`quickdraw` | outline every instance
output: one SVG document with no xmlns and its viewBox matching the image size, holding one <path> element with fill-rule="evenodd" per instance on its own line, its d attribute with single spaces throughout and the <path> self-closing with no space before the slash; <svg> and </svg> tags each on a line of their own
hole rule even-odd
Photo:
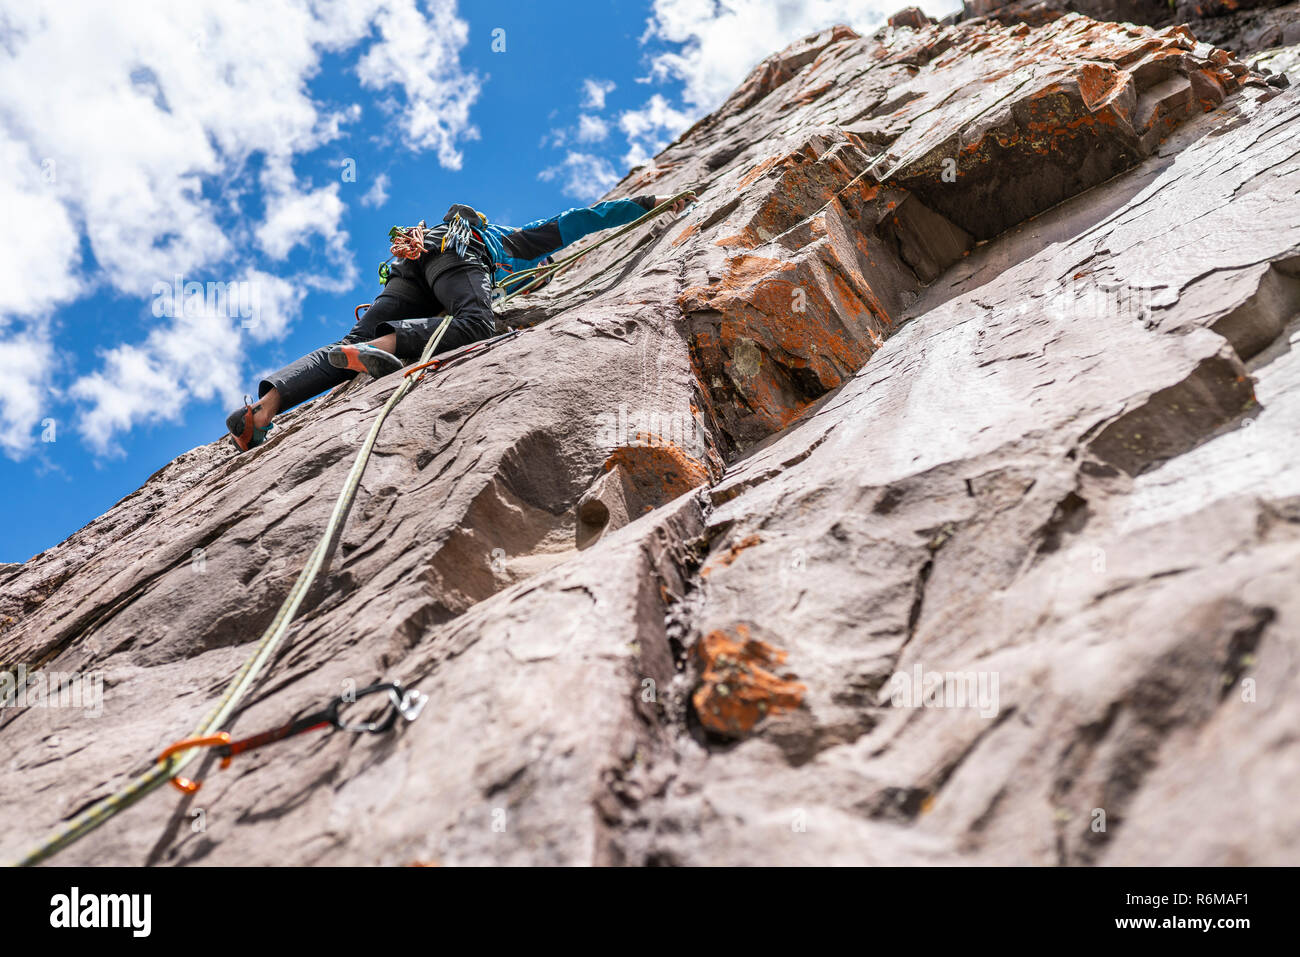
<svg viewBox="0 0 1300 957">
<path fill-rule="evenodd" d="M 392 729 L 399 716 L 409 721 L 417 719 L 427 700 L 427 696 L 417 690 L 406 690 L 399 682 L 373 684 L 361 690 L 337 696 L 323 709 L 294 719 L 283 725 L 250 737 L 234 740 L 225 732 L 180 740 L 167 747 L 157 758 L 158 764 L 166 763 L 174 754 L 192 749 L 211 747 L 221 759 L 221 769 L 227 768 L 233 758 L 239 754 L 304 733 L 325 728 L 354 733 L 382 734 Z M 379 721 L 345 720 L 344 709 L 355 710 L 355 705 L 363 699 L 381 693 L 387 693 L 390 706 Z M 192 794 L 200 789 L 201 783 L 175 775 L 170 782 L 183 793 Z"/>
<path fill-rule="evenodd" d="M 452 319 L 447 315 L 429 338 L 415 367 L 408 370 L 381 409 L 361 445 L 320 538 L 286 598 L 247 659 L 234 676 L 224 692 L 190 736 L 167 747 L 150 768 L 135 776 L 116 792 L 85 809 L 50 834 L 16 863 L 31 866 L 52 856 L 169 781 L 190 794 L 200 786 L 180 776 L 179 771 L 206 748 L 216 748 L 226 764 L 235 754 L 324 726 L 345 730 L 378 733 L 391 727 L 399 714 L 412 721 L 423 703 L 423 694 L 415 704 L 417 692 L 398 691 L 398 684 L 372 686 L 357 694 L 363 696 L 387 691 L 402 698 L 393 702 L 396 712 L 373 726 L 350 726 L 339 719 L 337 700 L 325 709 L 254 737 L 233 742 L 227 732 L 218 730 L 232 715 L 288 632 L 298 610 L 322 568 L 353 501 L 379 433 L 388 415 L 428 370 L 445 367 L 476 351 L 484 351 L 520 333 L 516 329 L 437 360 L 431 360 Z M 504 296 L 502 302 L 545 284 L 603 245 L 622 236 L 668 209 L 678 200 L 696 192 L 692 188 L 669 198 L 639 219 L 570 256 L 513 273 L 497 286 L 528 280 Z M 402 249 L 424 242 L 424 222 L 403 233 Z M 386 263 L 380 273 L 386 278 Z"/>
<path fill-rule="evenodd" d="M 419 374 L 425 370 L 435 371 L 456 365 L 475 355 L 480 355 L 489 351 L 502 343 L 518 336 L 522 330 L 515 329 L 491 338 L 477 342 L 446 356 L 415 365 L 404 371 L 403 376 L 409 376 Z"/>
<path fill-rule="evenodd" d="M 550 257 L 535 266 L 513 272 L 494 283 L 494 303 L 501 306 L 518 295 L 524 295 L 539 289 L 568 270 L 571 266 L 596 249 L 626 234 L 671 208 L 677 201 L 697 194 L 696 188 L 689 188 L 672 196 L 633 222 L 571 255 L 557 260 Z M 399 257 L 397 241 L 402 238 L 402 249 L 415 250 L 408 238 L 418 233 L 420 251 L 414 255 L 403 255 L 402 258 L 417 259 L 424 253 L 424 220 L 416 227 L 392 227 L 389 232 L 390 246 L 394 258 Z M 445 250 L 450 238 L 459 255 L 464 255 L 471 236 L 477 238 L 477 233 L 458 216 L 453 217 L 444 236 L 441 249 Z M 390 277 L 390 260 L 379 265 L 380 284 L 386 284 Z M 480 218 L 487 221 L 480 212 Z"/>
<path fill-rule="evenodd" d="M 286 598 L 247 659 L 234 676 L 222 695 L 196 729 L 164 758 L 130 780 L 119 790 L 92 805 L 55 830 L 16 863 L 29 866 L 47 859 L 134 804 L 171 779 L 205 747 L 224 744 L 219 730 L 230 718 L 288 632 L 298 610 L 322 568 L 353 501 L 380 430 L 392 410 L 422 377 L 404 377 L 381 409 L 360 447 L 321 536 Z M 419 361 L 428 362 L 452 321 L 449 315 L 439 325 L 426 344 Z M 216 744 L 196 744 L 206 739 L 215 739 Z"/>
<path fill-rule="evenodd" d="M 449 243 L 456 254 L 463 258 L 467 255 L 470 243 L 477 238 L 481 244 L 481 238 L 460 215 L 456 215 L 449 222 L 443 236 L 440 251 L 445 252 Z"/>
</svg>

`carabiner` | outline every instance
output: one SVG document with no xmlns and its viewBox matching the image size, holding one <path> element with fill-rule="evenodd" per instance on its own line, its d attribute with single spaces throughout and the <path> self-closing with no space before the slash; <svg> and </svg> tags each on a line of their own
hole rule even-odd
<svg viewBox="0 0 1300 957">
<path fill-rule="evenodd" d="M 325 711 L 333 727 L 337 730 L 359 733 L 385 733 L 393 727 L 399 715 L 412 722 L 418 716 L 427 698 L 417 690 L 406 691 L 399 682 L 390 682 L 372 685 L 350 694 L 341 695 L 332 701 Z M 386 692 L 393 708 L 379 721 L 352 725 L 344 723 L 338 712 L 343 706 L 353 704 L 365 696 Z"/>
<path fill-rule="evenodd" d="M 227 768 L 235 755 L 312 730 L 328 727 L 334 730 L 358 733 L 385 733 L 393 727 L 400 716 L 411 722 L 419 715 L 428 697 L 416 689 L 406 690 L 398 681 L 373 684 L 356 692 L 337 696 L 324 709 L 294 719 L 286 724 L 262 733 L 235 741 L 225 732 L 180 740 L 168 746 L 157 758 L 158 763 L 164 763 L 178 752 L 205 747 L 218 748 L 222 769 Z M 391 707 L 379 721 L 351 725 L 344 723 L 340 714 L 341 708 L 367 696 L 386 692 Z M 184 793 L 193 794 L 200 789 L 201 783 L 176 775 L 171 780 L 172 785 Z"/>
<path fill-rule="evenodd" d="M 224 731 L 212 735 L 183 739 L 168 746 L 156 759 L 159 764 L 165 763 L 170 757 L 178 752 L 202 747 L 220 747 L 229 745 L 231 740 L 230 735 Z M 200 789 L 201 783 L 178 775 L 172 777 L 170 783 L 182 793 L 193 794 Z M 229 763 L 229 758 L 225 757 L 222 764 L 223 768 Z"/>
</svg>

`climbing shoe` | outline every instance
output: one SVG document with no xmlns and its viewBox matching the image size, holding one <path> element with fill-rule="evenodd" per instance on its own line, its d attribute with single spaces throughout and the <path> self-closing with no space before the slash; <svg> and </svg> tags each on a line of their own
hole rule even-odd
<svg viewBox="0 0 1300 957">
<path fill-rule="evenodd" d="M 231 413 L 225 421 L 234 443 L 241 452 L 260 445 L 266 440 L 267 433 L 273 428 L 273 423 L 263 427 L 254 427 L 253 422 L 254 409 L 246 395 L 244 407 Z"/>
<path fill-rule="evenodd" d="M 346 344 L 333 346 L 328 353 L 328 360 L 332 366 L 357 372 L 366 372 L 376 379 L 401 369 L 404 365 L 402 361 L 390 353 L 367 344 Z"/>
</svg>

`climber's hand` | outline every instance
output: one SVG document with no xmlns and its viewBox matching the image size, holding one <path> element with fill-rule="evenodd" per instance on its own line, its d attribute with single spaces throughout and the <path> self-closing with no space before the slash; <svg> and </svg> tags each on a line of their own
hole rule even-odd
<svg viewBox="0 0 1300 957">
<path fill-rule="evenodd" d="M 688 206 L 696 201 L 696 197 L 694 191 L 689 191 L 686 195 L 676 200 L 671 207 L 669 211 L 675 214 L 682 212 Z M 667 201 L 672 197 L 666 196 L 656 197 L 656 205 L 660 205 Z"/>
</svg>

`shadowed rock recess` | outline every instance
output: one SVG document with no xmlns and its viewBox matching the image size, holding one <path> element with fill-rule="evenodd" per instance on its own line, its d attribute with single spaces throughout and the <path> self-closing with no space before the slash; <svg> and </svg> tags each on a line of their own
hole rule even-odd
<svg viewBox="0 0 1300 957">
<path fill-rule="evenodd" d="M 64 864 L 709 864 L 1284 864 L 1300 859 L 1300 468 L 1300 99 L 1180 27 L 1140 28 L 1057 11 L 1038 25 L 980 17 L 937 26 L 910 15 L 869 37 L 836 26 L 766 59 L 719 109 L 618 185 L 611 197 L 703 187 L 697 207 L 601 248 L 569 274 L 501 317 L 522 335 L 420 384 L 388 420 L 337 549 L 280 654 L 231 731 L 251 735 L 338 694 L 349 680 L 402 679 L 430 696 L 422 716 L 385 736 L 305 736 L 204 768 L 197 796 L 159 790 L 58 856 Z M 60 821 L 111 792 L 201 718 L 279 606 L 320 532 L 364 430 L 396 381 L 360 379 L 287 416 L 265 446 L 241 456 L 222 440 L 187 452 L 65 543 L 0 573 L 0 657 L 6 666 L 104 676 L 103 714 L 37 707 L 0 709 L 0 858 L 13 858 Z"/>
</svg>

